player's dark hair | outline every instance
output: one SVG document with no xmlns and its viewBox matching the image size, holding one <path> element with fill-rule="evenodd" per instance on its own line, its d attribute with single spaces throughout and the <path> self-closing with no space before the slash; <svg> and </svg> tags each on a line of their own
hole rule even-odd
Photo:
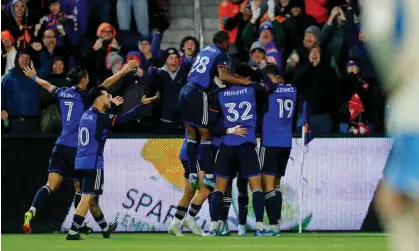
<svg viewBox="0 0 419 251">
<path fill-rule="evenodd" d="M 263 70 L 266 75 L 271 74 L 275 76 L 279 76 L 280 74 L 280 73 L 277 66 L 273 64 L 267 64 L 264 68 Z"/>
<path fill-rule="evenodd" d="M 68 81 L 73 85 L 78 85 L 83 78 L 86 77 L 87 73 L 88 72 L 84 69 L 78 66 L 74 66 L 68 73 L 66 79 Z"/>
<path fill-rule="evenodd" d="M 252 67 L 251 67 L 245 63 L 244 63 L 237 66 L 236 67 L 234 73 L 242 77 L 246 77 L 251 79 L 251 81 L 257 81 L 255 82 L 261 81 L 262 77 L 260 73 L 259 72 L 252 69 Z"/>
<path fill-rule="evenodd" d="M 108 91 L 106 87 L 104 86 L 94 86 L 88 93 L 88 99 L 90 104 L 93 105 L 93 104 L 97 98 L 104 94 L 101 92 L 104 91 Z"/>
<path fill-rule="evenodd" d="M 218 45 L 225 42 L 228 42 L 230 38 L 229 39 L 229 34 L 225 31 L 218 31 L 214 34 L 213 39 L 213 43 Z"/>
</svg>

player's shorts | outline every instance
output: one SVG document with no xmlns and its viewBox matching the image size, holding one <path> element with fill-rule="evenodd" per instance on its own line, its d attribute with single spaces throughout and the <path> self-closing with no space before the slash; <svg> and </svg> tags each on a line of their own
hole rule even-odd
<svg viewBox="0 0 419 251">
<path fill-rule="evenodd" d="M 189 179 L 189 175 L 190 173 L 188 165 L 188 161 L 186 160 L 181 160 L 182 165 L 184 169 L 184 178 Z"/>
<path fill-rule="evenodd" d="M 93 194 L 100 195 L 103 193 L 104 177 L 104 170 L 102 169 L 83 169 L 81 170 L 77 170 L 78 174 L 80 178 L 82 194 Z"/>
<path fill-rule="evenodd" d="M 398 192 L 406 195 L 413 199 L 416 199 L 419 203 L 419 134 L 405 134 L 394 137 L 394 142 L 384 170 L 384 182 Z"/>
<path fill-rule="evenodd" d="M 204 127 L 208 127 L 209 114 L 208 113 L 208 96 L 205 89 L 195 85 L 189 83 L 183 87 L 180 94 L 179 102 L 181 113 L 182 119 L 184 123 L 200 128 Z"/>
<path fill-rule="evenodd" d="M 278 177 L 284 177 L 288 161 L 291 151 L 291 147 L 267 147 L 261 146 L 260 151 L 260 157 L 262 168 L 262 172 L 266 174 Z"/>
<path fill-rule="evenodd" d="M 78 180 L 77 173 L 74 168 L 75 164 L 75 160 L 77 151 L 77 148 L 60 145 L 55 145 L 52 151 L 49 163 L 48 173 L 52 172 L 61 174 L 63 177 L 70 178 L 74 180 Z"/>
<path fill-rule="evenodd" d="M 215 165 L 215 175 L 227 179 L 235 177 L 237 170 L 239 174 L 239 178 L 248 178 L 261 175 L 260 164 L 256 146 L 252 144 L 248 143 L 237 146 L 229 146 L 222 144 L 216 156 Z"/>
</svg>

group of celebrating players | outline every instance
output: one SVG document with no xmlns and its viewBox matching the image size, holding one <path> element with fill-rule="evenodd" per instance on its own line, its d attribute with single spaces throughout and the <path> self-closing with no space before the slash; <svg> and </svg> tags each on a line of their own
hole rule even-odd
<svg viewBox="0 0 419 251">
<path fill-rule="evenodd" d="M 213 44 L 206 47 L 197 55 L 188 77 L 188 82 L 182 89 L 179 100 L 183 119 L 186 129 L 185 139 L 180 155 L 185 171 L 185 187 L 183 195 L 179 201 L 174 219 L 169 228 L 168 232 L 181 237 L 181 224 L 197 235 L 217 236 L 229 234 L 227 219 L 231 200 L 232 180 L 237 176 L 240 225 L 238 227 L 240 236 L 246 236 L 246 225 L 248 198 L 248 183 L 252 194 L 253 206 L 256 218 L 256 236 L 280 236 L 279 221 L 281 217 L 282 197 L 279 187 L 280 179 L 284 175 L 291 149 L 292 139 L 292 125 L 297 95 L 297 89 L 291 85 L 284 85 L 276 65 L 267 65 L 262 69 L 256 69 L 243 65 L 237 67 L 234 74 L 229 73 L 227 65 L 229 60 L 227 52 L 231 39 L 226 31 L 218 31 L 213 37 Z M 36 76 L 36 71 L 28 67 L 24 70 L 24 74 L 59 99 L 63 128 L 61 135 L 57 140 L 50 159 L 47 184 L 39 189 L 28 212 L 24 213 L 24 233 L 31 233 L 31 223 L 39 207 L 50 194 L 58 189 L 65 175 L 70 174 L 73 179 L 76 191 L 74 201 L 75 211 L 71 228 L 68 233 L 67 240 L 82 240 L 80 233 L 89 234 L 93 230 L 83 222 L 89 210 L 102 230 L 104 238 L 109 238 L 110 234 L 117 228 L 117 224 L 108 224 L 99 205 L 99 196 L 103 193 L 104 175 L 104 162 L 103 151 L 109 130 L 116 124 L 121 124 L 138 117 L 142 107 L 157 100 L 157 96 L 149 98 L 143 97 L 140 104 L 125 114 L 117 115 L 117 106 L 123 103 L 122 97 L 114 97 L 106 90 L 125 75 L 138 67 L 138 63 L 130 60 L 120 72 L 105 80 L 101 86 L 86 90 L 89 79 L 88 73 L 79 67 L 73 68 L 68 75 L 68 79 L 74 86 L 70 88 L 58 88 Z M 194 220 L 207 197 L 209 199 L 211 220 L 210 231 L 206 234 Z M 258 118 L 262 120 L 261 148 L 258 153 L 256 137 L 256 130 Z M 270 224 L 270 229 L 264 230 L 263 219 L 265 206 Z"/>
<path fill-rule="evenodd" d="M 282 196 L 280 189 L 280 178 L 284 176 L 292 144 L 292 126 L 297 96 L 297 89 L 291 85 L 284 84 L 276 65 L 267 65 L 262 69 L 256 69 L 243 65 L 236 67 L 234 75 L 229 73 L 227 65 L 228 59 L 229 36 L 227 32 L 219 31 L 213 37 L 213 44 L 203 49 L 198 55 L 188 76 L 188 84 L 183 87 L 180 97 L 180 106 L 187 133 L 180 155 L 185 171 L 185 190 L 178 204 L 175 217 L 169 228 L 169 233 L 181 236 L 181 224 L 197 235 L 220 236 L 229 234 L 227 220 L 231 199 L 232 180 L 237 176 L 239 212 L 238 236 L 246 236 L 246 225 L 248 198 L 247 186 L 250 187 L 256 221 L 256 229 L 255 236 L 280 236 L 279 222 L 281 218 Z M 194 220 L 206 198 L 209 198 L 211 222 L 209 233 L 205 233 Z M 259 152 L 257 146 L 256 133 L 259 117 L 262 121 L 261 138 L 261 146 Z M 264 230 L 263 219 L 265 207 L 269 220 L 270 227 Z"/>
</svg>

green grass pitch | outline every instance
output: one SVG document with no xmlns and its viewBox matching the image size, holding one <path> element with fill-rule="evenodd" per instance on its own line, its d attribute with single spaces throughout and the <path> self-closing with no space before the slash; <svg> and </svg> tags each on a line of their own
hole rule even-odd
<svg viewBox="0 0 419 251">
<path fill-rule="evenodd" d="M 201 237 L 189 235 L 182 237 L 176 237 L 165 234 L 116 234 L 111 235 L 110 239 L 103 239 L 102 235 L 98 234 L 93 234 L 88 236 L 82 241 L 65 241 L 65 234 L 34 234 L 30 235 L 16 234 L 2 234 L 1 241 L 1 250 L 6 251 L 74 251 L 78 250 L 93 251 L 129 251 L 133 250 L 180 251 L 184 251 L 193 250 L 197 251 L 206 250 L 236 250 L 245 251 L 249 250 L 254 251 L 258 250 L 287 251 L 336 251 L 340 250 L 345 251 L 386 251 L 386 236 L 382 234 L 344 233 L 307 233 L 300 235 L 293 233 L 285 233 L 280 237 L 237 237 L 235 233 L 228 237 Z"/>
</svg>

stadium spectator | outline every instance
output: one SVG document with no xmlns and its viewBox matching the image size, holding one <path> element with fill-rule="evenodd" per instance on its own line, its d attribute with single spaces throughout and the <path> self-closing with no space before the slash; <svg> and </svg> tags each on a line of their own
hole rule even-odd
<svg viewBox="0 0 419 251">
<path fill-rule="evenodd" d="M 2 17 L 2 30 L 9 30 L 13 37 L 16 44 L 16 48 L 27 48 L 31 40 L 31 35 L 29 29 L 31 25 L 28 18 L 29 12 L 28 8 L 23 0 L 12 0 L 7 6 L 6 12 L 6 16 Z"/>
<path fill-rule="evenodd" d="M 330 66 L 327 61 L 325 63 L 321 57 L 321 51 L 319 47 L 315 46 L 311 50 L 309 54 L 309 61 L 298 66 L 294 75 L 293 82 L 308 104 L 309 121 L 311 132 L 314 134 L 326 134 L 331 133 L 334 127 L 334 123 L 333 116 L 337 114 L 340 102 L 341 101 L 339 80 L 337 74 Z"/>
<path fill-rule="evenodd" d="M 149 93 L 147 79 L 142 68 L 138 67 L 135 71 L 127 74 L 117 83 L 113 86 L 110 91 L 124 98 L 124 102 L 120 107 L 120 112 L 125 113 L 132 109 L 141 102 L 141 98 L 148 93 Z M 134 133 L 147 133 L 151 132 L 153 128 L 152 117 L 153 106 L 147 106 L 142 109 L 138 118 L 116 129 L 118 131 Z M 112 66 L 112 71 L 116 71 L 118 69 L 123 67 L 120 56 L 113 52 L 109 55 Z M 130 51 L 125 58 L 127 63 L 131 60 L 137 61 L 140 67 L 144 59 L 140 52 L 136 51 Z"/>
<path fill-rule="evenodd" d="M 300 0 L 293 0 L 286 6 L 290 9 L 290 14 L 284 22 L 284 26 L 286 41 L 285 49 L 284 53 L 284 57 L 288 58 L 293 49 L 300 47 L 304 38 L 304 31 L 309 27 L 316 24 L 316 22 L 314 18 L 306 14 L 304 10 L 304 3 Z"/>
<path fill-rule="evenodd" d="M 111 4 L 110 0 L 60 0 L 62 8 L 66 13 L 69 13 L 77 19 L 78 25 L 78 32 L 80 36 L 85 35 L 87 32 L 90 25 L 89 21 L 93 21 L 92 23 L 93 27 L 97 27 L 99 25 L 104 22 L 109 23 L 112 21 L 110 16 L 111 12 Z M 98 5 L 101 8 L 97 8 Z"/>
<path fill-rule="evenodd" d="M 181 64 L 192 64 L 198 52 L 200 51 L 199 44 L 198 40 L 194 37 L 190 36 L 185 36 L 182 40 L 180 44 L 180 48 Z"/>
<path fill-rule="evenodd" d="M 266 59 L 265 61 L 266 54 L 266 50 L 262 43 L 258 41 L 257 41 L 253 43 L 251 48 L 250 51 L 250 59 L 248 62 L 248 66 L 252 67 L 254 69 L 259 68 L 263 68 L 266 64 Z"/>
<path fill-rule="evenodd" d="M 14 39 L 11 33 L 7 30 L 1 32 L 1 37 L 2 43 L 4 50 L 2 50 L 2 59 L 1 66 L 2 64 L 1 74 L 2 76 L 10 70 L 15 67 L 14 63 L 17 52 L 16 48 L 14 46 Z"/>
<path fill-rule="evenodd" d="M 82 57 L 85 64 L 84 67 L 88 70 L 91 81 L 89 83 L 91 86 L 100 85 L 107 75 L 106 60 L 107 56 L 113 51 L 119 53 L 122 51 L 122 47 L 121 47 L 116 39 L 116 30 L 111 24 L 107 23 L 102 23 L 98 28 L 96 34 L 97 38 L 93 46 L 88 49 L 83 53 Z"/>
<path fill-rule="evenodd" d="M 320 37 L 321 33 L 320 29 L 316 26 L 310 26 L 305 30 L 304 35 L 303 43 L 302 45 L 300 44 L 297 48 L 293 50 L 288 58 L 287 63 L 286 69 L 288 72 L 292 72 L 299 63 L 304 64 L 308 62 L 309 60 L 309 54 L 312 48 L 319 45 L 320 41 Z"/>
<path fill-rule="evenodd" d="M 157 67 L 161 67 L 164 63 L 164 61 L 160 58 L 162 57 L 162 53 L 160 49 L 161 42 L 163 37 L 163 33 L 158 32 L 153 35 L 143 35 L 140 39 L 138 43 L 138 47 L 139 51 L 143 54 L 145 59 L 146 59 L 143 66 L 143 70 L 147 70 L 151 65 L 153 65 Z"/>
<path fill-rule="evenodd" d="M 240 0 L 223 0 L 220 5 L 219 9 L 220 29 L 228 32 L 230 39 L 230 45 L 228 53 L 231 58 L 231 62 L 230 69 L 232 70 L 243 61 L 247 61 L 248 57 L 248 53 L 244 50 L 244 46 L 240 38 L 242 32 L 244 28 L 248 22 L 252 17 L 252 13 L 248 5 L 248 1 Z M 257 15 L 253 13 L 254 17 L 260 15 L 260 10 L 259 6 L 261 1 L 254 0 L 251 4 L 252 4 L 254 9 L 259 11 Z"/>
<path fill-rule="evenodd" d="M 321 33 L 320 43 L 322 46 L 322 48 L 326 48 L 331 56 L 331 60 L 330 64 L 339 75 L 342 71 L 346 71 L 345 66 L 346 62 L 345 61 L 348 57 L 348 50 L 345 45 L 344 34 L 344 27 L 346 20 L 345 15 L 341 7 L 338 6 L 333 8 L 330 15 L 328 20 L 323 26 Z M 342 57 L 344 60 L 340 61 Z"/>
<path fill-rule="evenodd" d="M 182 134 L 185 130 L 181 121 L 179 105 L 179 98 L 182 87 L 186 84 L 187 74 L 186 70 L 180 63 L 180 56 L 178 52 L 175 48 L 169 48 L 165 50 L 166 62 L 164 66 L 156 71 L 153 71 L 153 75 L 150 76 L 150 80 L 152 80 L 150 89 L 153 94 L 159 91 L 160 95 L 160 122 L 158 128 L 158 132 L 164 134 Z"/>
<path fill-rule="evenodd" d="M 106 61 L 107 63 L 106 67 L 108 70 L 108 76 L 112 76 L 113 75 L 122 69 L 123 65 L 123 58 L 116 52 L 111 52 L 107 57 Z"/>
<path fill-rule="evenodd" d="M 34 134 L 39 132 L 40 125 L 39 122 L 39 115 L 40 111 L 39 106 L 39 97 L 40 89 L 37 83 L 25 76 L 23 72 L 24 68 L 30 65 L 31 60 L 30 56 L 26 50 L 18 50 L 15 62 L 16 67 L 9 71 L 2 79 L 2 89 L 1 93 L 2 99 L 2 111 L 1 115 L 2 119 L 9 121 L 8 134 Z"/>
<path fill-rule="evenodd" d="M 47 90 L 42 89 L 40 98 L 41 112 L 41 132 L 46 133 L 57 133 L 61 132 L 62 127 L 59 103 L 58 99 L 50 94 Z M 58 56 L 52 59 L 52 65 L 51 74 L 45 79 L 50 83 L 58 88 L 65 87 L 69 87 L 72 85 L 66 80 L 67 68 L 66 70 L 65 60 Z"/>
<path fill-rule="evenodd" d="M 134 13 L 134 17 L 138 33 L 144 35 L 149 34 L 149 25 L 148 4 L 148 0 L 117 0 L 117 14 L 119 30 L 130 30 L 131 25 L 132 11 L 133 8 Z"/>
<path fill-rule="evenodd" d="M 44 16 L 40 21 L 41 26 L 41 30 L 45 30 L 52 29 L 59 32 L 61 36 L 63 34 L 61 26 L 64 28 L 64 33 L 69 35 L 68 36 L 71 40 L 73 44 L 78 44 L 78 22 L 77 17 L 73 15 L 69 15 L 61 10 L 61 5 L 59 0 L 48 0 L 48 5 L 50 12 L 49 14 Z M 57 39 L 57 43 L 60 47 L 64 42 L 64 38 L 60 36 L 55 39 Z M 36 28 L 37 31 L 40 28 Z"/>
<path fill-rule="evenodd" d="M 63 39 L 64 43 L 60 46 L 57 45 L 57 35 L 55 30 L 51 29 L 45 30 L 42 41 L 42 45 L 40 42 L 35 42 L 31 44 L 32 49 L 36 51 L 40 64 L 38 70 L 38 75 L 44 78 L 51 74 L 52 65 L 52 61 L 54 57 L 59 56 L 64 60 L 67 65 L 72 66 L 70 65 L 74 64 L 69 62 L 71 54 L 74 54 L 74 50 L 69 39 L 66 34 L 62 25 L 58 25 L 57 28 Z"/>
</svg>

